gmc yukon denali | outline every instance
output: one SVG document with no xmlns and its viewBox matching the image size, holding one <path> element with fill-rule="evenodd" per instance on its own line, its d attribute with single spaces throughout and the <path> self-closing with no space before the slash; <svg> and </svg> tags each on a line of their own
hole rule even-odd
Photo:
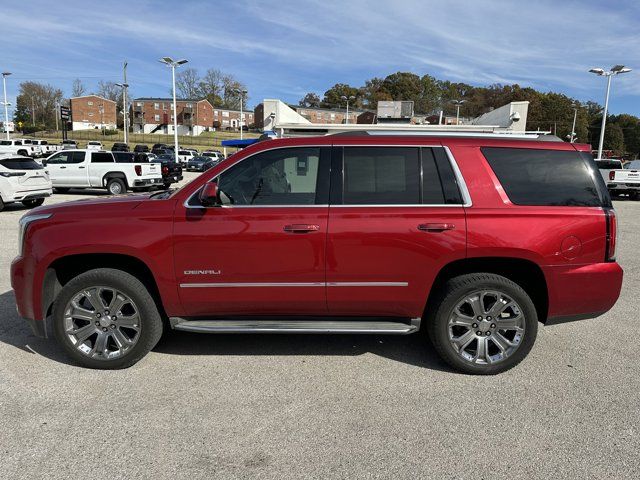
<svg viewBox="0 0 640 480">
<path fill-rule="evenodd" d="M 209 333 L 326 333 L 411 334 L 423 328 L 441 358 L 455 369 L 472 374 L 494 374 L 509 369 L 522 361 L 534 345 L 539 321 L 545 325 L 600 316 L 612 307 L 620 294 L 623 272 L 615 260 L 616 218 L 608 192 L 587 147 L 542 137 L 522 138 L 506 135 L 393 135 L 379 131 L 327 136 L 264 140 L 230 157 L 179 190 L 43 206 L 30 212 L 20 220 L 20 251 L 11 268 L 18 310 L 39 336 L 53 336 L 73 359 L 86 367 L 110 369 L 132 366 L 156 345 L 164 329 Z"/>
</svg>

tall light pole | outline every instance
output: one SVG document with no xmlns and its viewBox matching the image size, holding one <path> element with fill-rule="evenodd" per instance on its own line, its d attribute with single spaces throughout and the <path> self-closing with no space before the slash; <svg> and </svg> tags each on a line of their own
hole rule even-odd
<svg viewBox="0 0 640 480">
<path fill-rule="evenodd" d="M 574 143 L 577 137 L 577 135 L 575 131 L 576 127 L 577 115 L 578 109 L 582 107 L 583 106 L 579 103 L 575 103 L 573 108 L 574 110 L 574 114 L 571 132 L 569 136 L 570 138 L 570 143 Z"/>
<path fill-rule="evenodd" d="M 608 72 L 601 68 L 593 68 L 588 71 L 599 76 L 603 76 L 607 77 L 607 83 L 605 101 L 602 120 L 597 159 L 599 160 L 602 158 L 602 154 L 605 130 L 606 121 L 611 82 L 611 78 L 615 75 L 632 71 L 623 65 L 614 65 Z"/>
<path fill-rule="evenodd" d="M 8 107 L 6 87 L 6 77 L 12 74 L 10 73 L 12 72 L 3 72 L 2 74 L 3 80 L 4 102 L 4 109 L 5 117 L 4 128 L 6 133 L 6 137 L 7 141 L 10 137 L 9 135 L 8 118 Z"/>
<path fill-rule="evenodd" d="M 456 106 L 456 125 L 460 124 L 459 123 L 459 116 L 460 108 L 465 101 L 466 100 L 453 100 L 450 102 Z"/>
<path fill-rule="evenodd" d="M 126 92 L 129 85 L 126 83 L 117 83 L 114 85 L 121 87 L 123 90 L 123 121 L 124 139 L 124 143 L 128 145 L 128 132 L 127 111 L 127 102 L 126 100 L 127 96 Z M 102 126 L 104 130 L 104 122 Z M 126 69 L 126 63 L 125 66 Z"/>
<path fill-rule="evenodd" d="M 347 96 L 344 95 L 340 97 L 342 100 L 346 101 L 346 113 L 345 124 L 348 124 L 349 122 L 349 101 L 355 99 L 355 96 L 351 95 L 347 97 Z"/>
<path fill-rule="evenodd" d="M 170 57 L 164 57 L 158 61 L 160 61 L 168 66 L 172 69 L 172 83 L 173 101 L 174 135 L 174 158 L 177 162 L 178 156 L 178 144 L 177 121 L 176 91 L 175 75 L 175 71 L 176 67 L 184 64 L 188 62 L 186 59 L 183 59 L 175 61 Z"/>
<path fill-rule="evenodd" d="M 239 122 L 240 130 L 240 140 L 244 139 L 243 138 L 243 106 L 244 98 L 248 92 L 245 88 L 240 90 L 235 90 L 235 92 L 240 94 L 240 118 Z"/>
</svg>

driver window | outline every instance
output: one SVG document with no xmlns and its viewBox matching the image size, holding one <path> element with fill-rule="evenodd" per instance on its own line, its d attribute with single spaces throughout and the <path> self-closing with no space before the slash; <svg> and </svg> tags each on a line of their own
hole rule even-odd
<svg viewBox="0 0 640 480">
<path fill-rule="evenodd" d="M 219 176 L 218 181 L 219 190 L 230 199 L 231 203 L 235 205 L 311 205 L 315 204 L 320 153 L 320 149 L 316 147 L 278 149 L 257 154 L 242 161 Z"/>
</svg>

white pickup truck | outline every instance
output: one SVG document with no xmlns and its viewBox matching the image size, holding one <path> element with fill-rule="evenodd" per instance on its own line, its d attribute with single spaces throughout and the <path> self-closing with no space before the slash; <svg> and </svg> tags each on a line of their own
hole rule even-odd
<svg viewBox="0 0 640 480">
<path fill-rule="evenodd" d="M 9 154 L 34 158 L 41 156 L 41 150 L 40 146 L 34 145 L 32 144 L 31 140 L 16 139 L 0 140 L 0 154 Z"/>
<path fill-rule="evenodd" d="M 48 156 L 58 151 L 60 146 L 52 144 L 49 144 L 47 140 L 33 139 L 35 140 L 31 140 L 32 145 L 38 146 L 41 148 L 41 152 L 42 156 Z"/>
<path fill-rule="evenodd" d="M 54 189 L 62 194 L 72 188 L 105 188 L 112 194 L 120 194 L 125 192 L 129 189 L 141 189 L 163 184 L 161 164 L 157 163 L 118 163 L 110 151 L 82 150 L 64 150 L 53 155 L 44 160 L 42 164 L 47 167 Z"/>
<path fill-rule="evenodd" d="M 625 164 L 622 168 L 616 164 L 621 163 L 617 160 L 600 160 L 596 162 L 611 194 L 628 194 L 633 199 L 637 199 L 640 195 L 640 160 L 635 160 Z M 608 167 L 608 169 L 603 169 L 603 167 Z M 608 162 L 606 164 L 601 162 Z"/>
</svg>

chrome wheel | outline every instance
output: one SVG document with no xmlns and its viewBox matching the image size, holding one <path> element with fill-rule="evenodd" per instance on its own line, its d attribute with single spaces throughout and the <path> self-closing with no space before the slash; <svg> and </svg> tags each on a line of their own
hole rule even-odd
<svg viewBox="0 0 640 480">
<path fill-rule="evenodd" d="M 524 337 L 525 329 L 525 319 L 522 309 L 514 299 L 502 292 L 495 290 L 479 290 L 466 295 L 456 304 L 448 320 L 448 336 L 452 346 L 461 358 L 470 363 L 486 365 L 500 362 L 511 356 L 519 347 Z"/>
<path fill-rule="evenodd" d="M 76 350 L 91 358 L 101 360 L 109 360 L 121 357 L 133 348 L 140 336 L 140 318 L 139 311 L 132 299 L 121 291 L 110 287 L 98 286 L 84 289 L 73 296 L 66 306 L 64 312 L 64 329 L 66 336 Z"/>
</svg>

